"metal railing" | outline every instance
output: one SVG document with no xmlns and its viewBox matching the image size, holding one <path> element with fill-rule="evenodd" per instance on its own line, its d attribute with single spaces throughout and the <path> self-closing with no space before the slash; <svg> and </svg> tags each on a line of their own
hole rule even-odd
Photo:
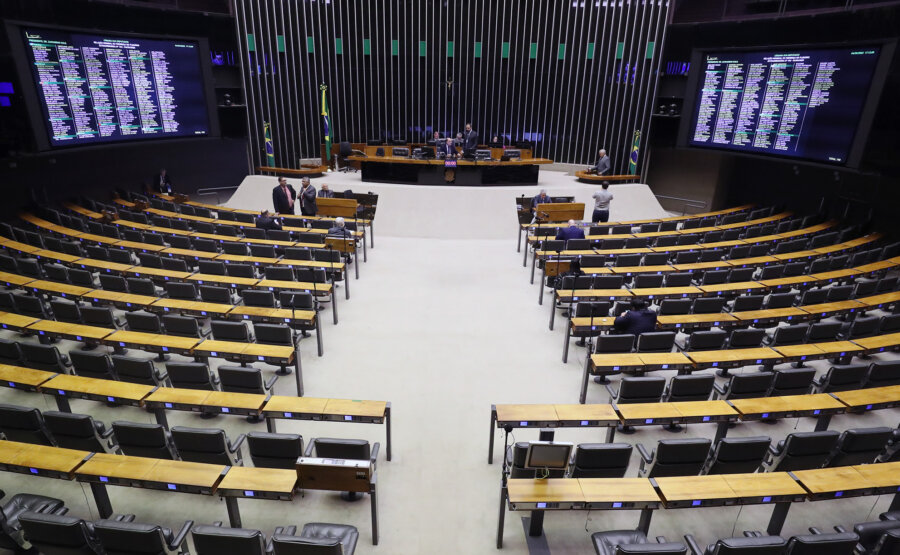
<svg viewBox="0 0 900 555">
<path fill-rule="evenodd" d="M 692 213 L 705 209 L 708 205 L 706 201 L 663 195 L 655 194 L 656 199 L 664 199 L 683 203 L 681 204 L 681 215 L 683 216 L 687 214 L 687 209 L 690 208 L 696 209 Z"/>
<path fill-rule="evenodd" d="M 199 197 L 204 195 L 209 196 L 215 196 L 216 201 L 215 204 L 221 204 L 219 193 L 223 191 L 236 190 L 239 186 L 232 186 L 228 187 L 202 188 L 197 190 L 195 194 Z"/>
</svg>

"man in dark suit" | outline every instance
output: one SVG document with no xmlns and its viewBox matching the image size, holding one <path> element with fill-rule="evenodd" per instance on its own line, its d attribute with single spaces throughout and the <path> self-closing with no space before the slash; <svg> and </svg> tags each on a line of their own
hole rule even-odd
<svg viewBox="0 0 900 555">
<path fill-rule="evenodd" d="M 153 190 L 162 194 L 173 194 L 174 190 L 172 185 L 172 181 L 165 168 L 160 170 L 159 174 L 154 177 L 153 182 Z"/>
<path fill-rule="evenodd" d="M 570 239 L 584 239 L 585 237 L 583 229 L 581 227 L 577 226 L 574 220 L 568 220 L 568 227 L 563 228 L 559 228 L 555 240 L 562 240 L 566 241 Z"/>
<path fill-rule="evenodd" d="M 317 212 L 316 195 L 316 190 L 314 186 L 312 186 L 308 177 L 304 177 L 302 181 L 301 200 L 301 211 L 302 215 L 315 216 Z"/>
<path fill-rule="evenodd" d="M 323 184 L 318 192 L 318 197 L 323 198 L 334 198 L 334 192 L 330 190 L 327 184 Z"/>
<path fill-rule="evenodd" d="M 611 163 L 610 159 L 607 155 L 605 149 L 600 149 L 598 153 L 599 157 L 595 165 L 591 169 L 598 175 L 608 175 L 610 171 Z"/>
<path fill-rule="evenodd" d="M 478 134 L 472 128 L 471 123 L 467 123 L 465 127 L 465 131 L 463 134 L 463 153 L 474 153 L 477 148 L 478 140 Z"/>
<path fill-rule="evenodd" d="M 537 209 L 539 204 L 546 203 L 552 203 L 552 199 L 548 196 L 546 190 L 542 189 L 539 194 L 532 198 L 531 211 L 533 215 L 532 223 L 536 222 L 537 216 Z"/>
<path fill-rule="evenodd" d="M 281 230 L 282 226 L 280 222 L 277 218 L 272 217 L 272 214 L 265 208 L 256 219 L 255 226 L 258 228 L 268 230 Z"/>
<path fill-rule="evenodd" d="M 349 238 L 353 236 L 350 231 L 346 229 L 345 225 L 345 221 L 343 217 L 337 217 L 334 222 L 334 224 L 328 231 L 328 236 L 335 236 L 345 238 Z"/>
<path fill-rule="evenodd" d="M 647 332 L 652 332 L 656 330 L 657 314 L 648 308 L 645 300 L 640 298 L 633 298 L 631 301 L 631 310 L 624 312 L 614 320 L 614 328 L 616 333 L 637 335 Z M 593 379 L 597 383 L 608 383 L 605 376 L 598 376 Z"/>
<path fill-rule="evenodd" d="M 274 187 L 272 193 L 274 210 L 278 214 L 295 214 L 295 202 L 297 195 L 292 186 L 288 184 L 283 176 L 278 179 L 278 185 Z"/>
<path fill-rule="evenodd" d="M 439 148 L 438 153 L 443 153 L 445 157 L 455 157 L 457 154 L 452 137 L 443 142 Z"/>
</svg>

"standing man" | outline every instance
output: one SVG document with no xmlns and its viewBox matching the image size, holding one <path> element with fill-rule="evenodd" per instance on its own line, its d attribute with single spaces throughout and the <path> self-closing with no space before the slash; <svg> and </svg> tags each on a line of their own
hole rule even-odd
<svg viewBox="0 0 900 555">
<path fill-rule="evenodd" d="M 308 177 L 304 177 L 302 180 L 301 201 L 301 214 L 308 216 L 315 216 L 317 212 L 316 195 L 316 189 L 312 186 Z"/>
<path fill-rule="evenodd" d="M 595 165 L 591 168 L 598 175 L 608 175 L 610 170 L 611 164 L 609 157 L 608 157 L 605 149 L 599 149 L 599 157 Z"/>
<path fill-rule="evenodd" d="M 334 198 L 334 192 L 330 190 L 329 186 L 326 184 L 322 184 L 321 188 L 318 193 L 318 197 L 323 198 Z"/>
<path fill-rule="evenodd" d="M 473 153 L 477 148 L 477 142 L 478 134 L 472 128 L 471 122 L 465 125 L 465 131 L 463 135 L 463 153 Z"/>
<path fill-rule="evenodd" d="M 292 186 L 288 184 L 286 178 L 279 177 L 277 186 L 273 188 L 272 194 L 274 210 L 278 214 L 295 214 L 294 200 L 298 197 Z"/>
<path fill-rule="evenodd" d="M 159 173 L 154 179 L 154 190 L 159 193 L 164 194 L 173 194 L 174 191 L 171 179 L 167 173 L 166 169 L 162 168 Z"/>
<path fill-rule="evenodd" d="M 592 215 L 592 223 L 596 223 L 600 222 L 605 223 L 609 221 L 609 213 L 610 201 L 614 198 L 613 194 L 608 191 L 609 187 L 609 183 L 605 181 L 602 184 L 602 189 L 595 192 L 592 196 L 595 202 L 595 206 Z"/>
</svg>

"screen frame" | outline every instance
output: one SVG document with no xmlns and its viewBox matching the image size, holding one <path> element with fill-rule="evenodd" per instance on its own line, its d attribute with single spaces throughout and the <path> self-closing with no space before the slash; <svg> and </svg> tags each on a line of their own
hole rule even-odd
<svg viewBox="0 0 900 555">
<path fill-rule="evenodd" d="M 158 142 L 202 140 L 212 138 L 221 138 L 221 134 L 217 110 L 212 69 L 209 60 L 210 55 L 209 42 L 206 37 L 122 32 L 80 27 L 60 26 L 14 20 L 4 21 L 9 43 L 10 51 L 16 70 L 35 144 L 38 151 L 59 151 L 75 149 L 93 149 Z M 117 140 L 87 144 L 76 144 L 56 146 L 52 144 L 39 100 L 39 93 L 32 74 L 23 33 L 29 27 L 63 32 L 91 34 L 102 36 L 171 41 L 189 41 L 198 43 L 201 73 L 201 83 L 206 104 L 207 119 L 209 123 L 209 133 L 202 136 L 181 136 L 157 137 Z"/>
<path fill-rule="evenodd" d="M 698 69 L 690 73 L 687 80 L 676 144 L 677 148 L 685 148 L 701 151 L 714 151 L 724 154 L 799 163 L 830 168 L 859 168 L 878 106 L 895 52 L 897 39 L 885 40 L 842 42 L 740 46 L 736 47 L 705 47 L 692 49 L 689 67 Z M 846 160 L 842 163 L 834 163 L 805 157 L 693 145 L 688 139 L 698 97 L 698 85 L 700 78 L 700 69 L 707 54 L 716 52 L 729 53 L 761 52 L 791 49 L 820 50 L 840 48 L 852 48 L 876 45 L 880 50 L 879 54 L 853 137 L 848 148 Z"/>
</svg>

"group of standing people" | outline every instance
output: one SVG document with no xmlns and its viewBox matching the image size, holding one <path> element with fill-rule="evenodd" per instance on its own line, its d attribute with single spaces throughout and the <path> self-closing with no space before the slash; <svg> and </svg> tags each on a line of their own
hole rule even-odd
<svg viewBox="0 0 900 555">
<path fill-rule="evenodd" d="M 296 214 L 295 205 L 297 200 L 300 204 L 302 215 L 311 216 L 315 216 L 317 212 L 317 207 L 316 203 L 317 193 L 315 188 L 311 183 L 308 177 L 302 178 L 301 185 L 301 190 L 299 195 L 284 177 L 279 177 L 277 186 L 273 188 L 272 195 L 273 204 L 275 212 L 279 214 Z"/>
</svg>

